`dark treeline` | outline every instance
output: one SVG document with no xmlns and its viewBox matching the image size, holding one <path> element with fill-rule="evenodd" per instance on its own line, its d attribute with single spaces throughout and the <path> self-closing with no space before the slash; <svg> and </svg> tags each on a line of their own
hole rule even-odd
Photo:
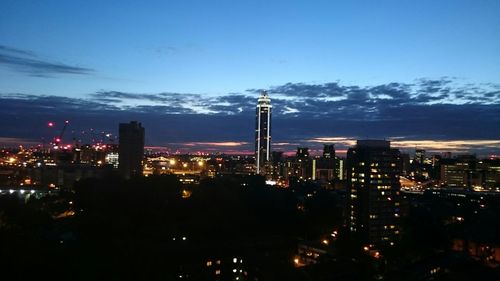
<svg viewBox="0 0 500 281">
<path fill-rule="evenodd" d="M 492 270 L 460 253 L 450 252 L 452 239 L 464 238 L 488 242 L 499 242 L 498 202 L 486 202 L 486 207 L 477 212 L 474 206 L 446 199 L 418 197 L 408 199 L 408 214 L 402 221 L 402 239 L 394 248 L 382 249 L 384 258 L 376 260 L 367 255 L 357 238 L 343 227 L 342 215 L 344 204 L 343 192 L 331 192 L 306 183 L 295 184 L 289 189 L 278 189 L 265 185 L 264 178 L 257 176 L 228 176 L 200 181 L 200 185 L 182 185 L 176 176 L 162 175 L 125 181 L 119 178 L 87 179 L 76 183 L 74 192 L 61 192 L 56 196 L 51 196 L 25 201 L 15 196 L 0 196 L 0 266 L 8 280 L 26 280 L 32 278 L 52 280 L 179 280 L 179 275 L 189 272 L 189 280 L 209 280 L 203 270 L 207 260 L 242 258 L 251 277 L 260 280 L 364 280 L 424 280 L 425 273 L 436 264 L 443 265 L 441 274 L 431 277 L 435 280 L 468 280 L 476 276 L 493 280 L 499 276 L 499 270 Z M 298 243 L 305 241 L 320 241 L 334 229 L 339 231 L 339 238 L 328 246 L 330 254 L 321 258 L 317 264 L 298 269 L 293 267 L 292 259 L 296 253 Z M 75 212 L 74 216 L 59 218 L 57 214 L 69 208 Z M 450 217 L 459 215 L 465 219 L 459 224 L 450 222 Z"/>
<path fill-rule="evenodd" d="M 310 208 L 300 211 L 297 206 L 304 203 L 300 196 L 301 190 L 296 191 L 273 188 L 265 185 L 264 178 L 256 176 L 234 176 L 203 180 L 199 185 L 187 186 L 181 184 L 177 177 L 165 175 L 145 178 L 137 178 L 126 181 L 116 178 L 82 180 L 75 185 L 75 192 L 65 195 L 74 202 L 75 217 L 54 221 L 40 210 L 38 199 L 26 204 L 12 198 L 15 209 L 38 214 L 44 219 L 28 213 L 26 243 L 20 241 L 9 246 L 3 255 L 13 267 L 21 266 L 15 260 L 24 262 L 24 266 L 36 266 L 42 272 L 51 272 L 65 280 L 122 280 L 126 279 L 145 280 L 167 280 L 176 278 L 179 272 L 190 271 L 186 266 L 202 266 L 207 259 L 235 256 L 245 257 L 245 263 L 256 276 L 272 276 L 274 280 L 283 279 L 294 280 L 296 273 L 291 261 L 298 240 L 309 238 L 317 238 L 329 227 L 340 222 L 341 210 L 336 207 L 338 198 L 324 191 L 305 203 Z M 2 228 L 2 243 L 18 236 L 20 229 L 9 231 Z M 49 232 L 45 236 L 32 230 L 37 227 L 43 232 Z M 191 280 L 203 280 L 201 276 L 192 276 Z M 39 258 L 35 260 L 28 258 L 34 254 Z M 26 247 L 31 242 L 37 249 Z M 39 248 L 46 244 L 46 251 Z M 17 271 L 18 276 L 25 274 Z"/>
</svg>

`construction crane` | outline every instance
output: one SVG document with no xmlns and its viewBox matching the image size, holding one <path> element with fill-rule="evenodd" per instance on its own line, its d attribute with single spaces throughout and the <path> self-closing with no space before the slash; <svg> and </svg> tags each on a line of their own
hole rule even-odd
<svg viewBox="0 0 500 281">
<path fill-rule="evenodd" d="M 69 123 L 69 120 L 66 120 L 64 123 L 64 125 L 58 137 L 56 137 L 54 142 L 55 146 L 59 146 L 59 145 L 62 141 L 64 134 Z"/>
</svg>

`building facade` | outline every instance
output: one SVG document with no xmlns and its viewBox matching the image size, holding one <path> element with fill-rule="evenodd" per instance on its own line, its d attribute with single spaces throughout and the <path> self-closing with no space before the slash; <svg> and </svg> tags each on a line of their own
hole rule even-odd
<svg viewBox="0 0 500 281">
<path fill-rule="evenodd" d="M 354 148 L 349 149 L 347 155 L 347 192 L 348 196 L 347 217 L 348 224 L 351 232 L 356 233 L 368 249 L 377 249 L 382 246 L 395 244 L 400 233 L 401 200 L 400 189 L 400 150 L 390 148 L 390 142 L 383 140 L 359 140 Z"/>
<path fill-rule="evenodd" d="M 121 174 L 124 178 L 128 179 L 133 176 L 142 174 L 142 163 L 144 156 L 144 143 L 145 131 L 140 122 L 133 121 L 129 123 L 119 123 L 119 153 L 118 166 Z"/>
<path fill-rule="evenodd" d="M 318 159 L 315 172 L 315 179 L 327 181 L 332 181 L 335 177 L 335 148 L 333 144 L 325 144 L 323 149 L 323 153 L 322 157 Z"/>
<path fill-rule="evenodd" d="M 258 102 L 256 109 L 256 124 L 255 143 L 256 165 L 256 174 L 267 175 L 266 166 L 270 166 L 271 156 L 271 122 L 272 108 L 271 101 L 266 91 L 262 91 L 260 96 Z"/>
</svg>

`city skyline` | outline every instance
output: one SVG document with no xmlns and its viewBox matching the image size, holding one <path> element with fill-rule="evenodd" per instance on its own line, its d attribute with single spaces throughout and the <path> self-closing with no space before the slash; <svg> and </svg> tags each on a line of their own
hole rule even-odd
<svg viewBox="0 0 500 281">
<path fill-rule="evenodd" d="M 258 1 L 247 3 L 223 1 L 210 5 L 202 1 L 152 2 L 148 5 L 136 5 L 132 3 L 96 2 L 67 3 L 59 1 L 40 3 L 21 3 L 13 1 L 6 3 L 0 13 L 0 100 L 0 115 L 5 116 L 1 122 L 0 145 L 38 144 L 48 137 L 46 122 L 72 121 L 66 136 L 81 138 L 80 132 L 91 130 L 117 135 L 116 123 L 140 120 L 147 127 L 146 146 L 165 147 L 173 151 L 197 152 L 253 153 L 253 125 L 254 101 L 262 89 L 273 95 L 275 129 L 272 136 L 277 150 L 293 152 L 297 146 L 306 146 L 319 155 L 323 142 L 337 143 L 341 154 L 357 139 L 388 139 L 403 150 L 449 151 L 487 156 L 500 154 L 500 79 L 500 64 L 498 31 L 500 4 L 496 1 L 451 1 L 407 3 L 384 1 L 387 5 L 319 1 L 312 5 L 306 2 Z"/>
<path fill-rule="evenodd" d="M 84 0 L 56 0 L 34 1 L 2 0 L 0 8 L 0 256 L 3 280 L 138 280 L 220 281 L 431 280 L 500 280 L 500 46 L 500 0 L 424 0 L 418 1 L 374 0 L 214 0 Z"/>
</svg>

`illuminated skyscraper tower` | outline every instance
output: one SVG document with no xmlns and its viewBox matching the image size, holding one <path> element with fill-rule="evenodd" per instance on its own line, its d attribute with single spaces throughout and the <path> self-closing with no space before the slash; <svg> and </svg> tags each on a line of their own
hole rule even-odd
<svg viewBox="0 0 500 281">
<path fill-rule="evenodd" d="M 256 173 L 264 175 L 266 174 L 266 168 L 265 170 L 266 163 L 270 161 L 271 149 L 271 114 L 272 108 L 271 101 L 266 91 L 262 91 L 260 96 L 258 102 L 256 109 L 256 139 L 255 143 L 256 161 Z"/>
</svg>

